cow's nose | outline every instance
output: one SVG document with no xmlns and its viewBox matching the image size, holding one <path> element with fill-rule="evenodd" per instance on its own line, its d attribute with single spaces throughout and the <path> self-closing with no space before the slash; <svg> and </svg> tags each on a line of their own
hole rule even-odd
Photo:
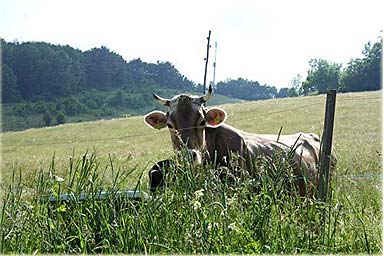
<svg viewBox="0 0 384 256">
<path fill-rule="evenodd" d="M 202 159 L 200 151 L 196 150 L 189 150 L 190 155 L 194 165 L 201 165 L 202 163 Z"/>
</svg>

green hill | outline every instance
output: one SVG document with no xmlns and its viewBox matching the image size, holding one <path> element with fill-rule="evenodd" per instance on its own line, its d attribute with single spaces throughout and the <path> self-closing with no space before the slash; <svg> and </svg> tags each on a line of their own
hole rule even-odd
<svg viewBox="0 0 384 256">
<path fill-rule="evenodd" d="M 143 62 L 140 58 L 127 61 L 117 53 L 111 51 L 105 46 L 84 51 L 79 50 L 69 46 L 55 45 L 44 42 L 7 42 L 0 40 L 2 59 L 1 107 L 2 111 L 1 131 L 15 131 L 67 123 L 116 118 L 126 116 L 143 115 L 150 109 L 158 107 L 150 95 L 153 91 L 167 98 L 178 93 L 188 93 L 197 94 L 202 91 L 203 86 L 190 80 L 179 72 L 169 61 L 159 61 L 152 63 Z M 218 104 L 236 102 L 240 101 L 231 98 L 254 100 L 270 98 L 277 94 L 276 88 L 238 78 L 237 82 L 227 81 L 231 83 L 221 93 L 218 87 L 218 94 L 227 95 L 216 98 L 213 103 Z M 242 98 L 240 94 L 227 94 L 231 87 L 233 93 L 237 88 L 249 97 Z M 227 82 L 218 83 L 224 86 Z"/>
</svg>

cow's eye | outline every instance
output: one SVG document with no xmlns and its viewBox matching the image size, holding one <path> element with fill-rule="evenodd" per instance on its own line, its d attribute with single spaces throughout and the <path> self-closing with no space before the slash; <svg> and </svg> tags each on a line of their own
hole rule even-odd
<svg viewBox="0 0 384 256">
<path fill-rule="evenodd" d="M 173 125 L 169 123 L 167 123 L 167 127 L 170 129 L 174 129 Z"/>
<path fill-rule="evenodd" d="M 201 121 L 199 126 L 205 126 L 206 125 L 206 121 L 204 120 L 202 121 Z"/>
</svg>

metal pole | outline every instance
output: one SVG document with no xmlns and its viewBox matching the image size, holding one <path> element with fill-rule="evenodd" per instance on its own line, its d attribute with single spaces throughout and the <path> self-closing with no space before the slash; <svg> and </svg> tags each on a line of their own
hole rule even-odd
<svg viewBox="0 0 384 256">
<path fill-rule="evenodd" d="M 205 62 L 206 60 L 205 65 L 204 81 L 203 88 L 203 95 L 205 95 L 206 91 L 206 82 L 207 70 L 209 55 L 210 42 L 211 30 L 209 30 L 209 34 L 207 38 L 207 43 L 206 58 L 204 58 Z"/>
<path fill-rule="evenodd" d="M 324 201 L 327 199 L 328 188 L 329 182 L 329 172 L 331 160 L 332 143 L 334 122 L 335 111 L 336 97 L 336 90 L 331 90 L 327 92 L 325 118 L 324 127 L 321 145 L 320 164 L 320 199 Z"/>
<path fill-rule="evenodd" d="M 213 75 L 212 86 L 216 85 L 215 84 L 216 68 L 216 64 L 217 48 L 217 42 L 215 42 L 215 53 L 213 65 Z"/>
</svg>

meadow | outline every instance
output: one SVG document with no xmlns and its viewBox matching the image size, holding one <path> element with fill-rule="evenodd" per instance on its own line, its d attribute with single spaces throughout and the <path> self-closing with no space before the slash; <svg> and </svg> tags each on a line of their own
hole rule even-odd
<svg viewBox="0 0 384 256">
<path fill-rule="evenodd" d="M 2 144 L 2 180 L 1 253 L 378 253 L 382 253 L 382 165 L 381 115 L 382 91 L 371 92 L 338 94 L 337 99 L 334 136 L 334 147 L 338 160 L 337 169 L 333 176 L 329 202 L 322 202 L 314 199 L 295 196 L 288 192 L 285 185 L 290 167 L 276 159 L 277 170 L 285 172 L 266 173 L 259 194 L 252 193 L 246 181 L 238 181 L 235 186 L 227 186 L 217 182 L 214 168 L 206 165 L 201 175 L 193 176 L 194 171 L 188 162 L 180 159 L 182 168 L 175 167 L 174 183 L 164 193 L 149 200 L 133 202 L 114 197 L 104 202 L 93 199 L 88 202 L 50 203 L 43 199 L 49 194 L 57 195 L 63 192 L 86 192 L 95 193 L 101 189 L 112 191 L 138 188 L 148 192 L 148 181 L 147 172 L 154 162 L 174 156 L 167 130 L 155 131 L 144 124 L 143 117 L 132 117 L 101 121 L 80 123 L 1 134 Z M 246 131 L 257 133 L 278 133 L 282 126 L 282 135 L 300 131 L 322 133 L 325 104 L 325 95 L 220 105 L 228 114 L 227 123 Z"/>
</svg>

